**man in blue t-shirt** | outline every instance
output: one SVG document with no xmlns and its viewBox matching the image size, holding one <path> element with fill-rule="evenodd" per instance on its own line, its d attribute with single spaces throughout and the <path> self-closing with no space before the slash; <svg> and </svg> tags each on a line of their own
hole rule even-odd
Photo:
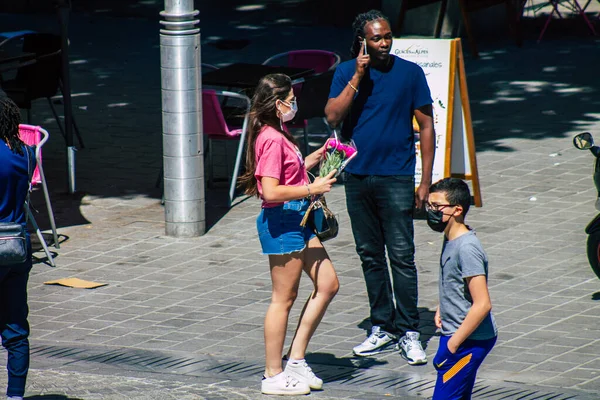
<svg viewBox="0 0 600 400">
<path fill-rule="evenodd" d="M 361 356 L 374 354 L 399 340 L 400 352 L 410 365 L 427 363 L 427 359 L 420 342 L 419 325 L 417 278 L 414 255 L 413 207 L 421 208 L 427 200 L 432 173 L 434 153 L 434 134 L 432 114 L 432 100 L 423 70 L 418 65 L 389 54 L 393 38 L 388 19 L 380 11 L 373 10 L 357 16 L 353 24 L 354 40 L 351 50 L 353 59 L 338 65 L 333 79 L 325 112 L 329 123 L 337 127 L 343 120 L 342 135 L 355 141 L 358 151 L 357 157 L 345 168 L 346 200 L 357 251 L 361 259 L 370 305 L 371 334 L 364 342 L 353 349 L 355 354 Z M 419 125 L 423 171 L 420 184 L 415 193 L 415 144 L 412 121 L 414 115 Z M 386 249 L 390 260 L 391 278 L 386 259 Z"/>
</svg>

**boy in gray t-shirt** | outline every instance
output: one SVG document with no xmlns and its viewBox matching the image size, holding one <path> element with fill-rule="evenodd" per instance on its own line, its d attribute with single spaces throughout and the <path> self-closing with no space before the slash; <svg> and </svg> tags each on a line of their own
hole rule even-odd
<svg viewBox="0 0 600 400">
<path fill-rule="evenodd" d="M 494 346 L 497 336 L 497 327 L 491 311 L 492 307 L 487 285 L 488 267 L 488 260 L 479 240 L 471 229 L 463 222 L 470 206 L 471 196 L 467 185 L 463 180 L 452 178 L 445 178 L 431 186 L 427 207 L 427 223 L 433 230 L 444 233 L 444 241 L 440 261 L 439 296 L 440 302 L 435 317 L 435 323 L 442 333 L 438 350 L 433 362 L 438 373 L 433 400 L 470 399 L 477 371 L 484 359 Z"/>
</svg>

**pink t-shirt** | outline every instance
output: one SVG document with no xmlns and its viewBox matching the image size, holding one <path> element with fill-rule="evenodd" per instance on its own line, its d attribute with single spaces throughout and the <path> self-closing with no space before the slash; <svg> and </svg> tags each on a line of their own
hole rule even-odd
<svg viewBox="0 0 600 400">
<path fill-rule="evenodd" d="M 292 143 L 281 133 L 275 129 L 269 126 L 264 126 L 256 139 L 255 146 L 256 167 L 255 174 L 259 194 L 262 199 L 262 190 L 261 177 L 269 177 L 278 179 L 280 185 L 291 186 L 302 186 L 309 183 L 309 181 L 302 154 L 293 143 Z M 283 203 L 269 203 L 263 200 L 262 208 L 268 208 L 277 206 Z"/>
</svg>

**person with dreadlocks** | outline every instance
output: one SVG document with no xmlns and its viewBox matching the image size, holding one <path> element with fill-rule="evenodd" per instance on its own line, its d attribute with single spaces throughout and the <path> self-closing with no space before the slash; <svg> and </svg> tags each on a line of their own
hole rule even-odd
<svg viewBox="0 0 600 400">
<path fill-rule="evenodd" d="M 8 351 L 7 364 L 8 377 L 7 400 L 22 400 L 24 395 L 26 382 L 29 366 L 29 334 L 27 294 L 27 284 L 29 273 L 32 267 L 30 237 L 27 233 L 28 257 L 24 263 L 0 268 L 0 333 L 3 347 Z M 20 110 L 12 100 L 4 97 L 0 100 L 0 222 L 13 222 L 26 224 L 26 213 L 24 207 L 29 188 L 29 172 L 35 168 L 35 158 L 32 149 L 24 144 L 19 138 Z"/>
<path fill-rule="evenodd" d="M 359 155 L 345 168 L 344 177 L 347 208 L 349 214 L 357 252 L 360 257 L 370 305 L 370 320 L 372 327 L 367 339 L 352 350 L 356 356 L 374 355 L 397 341 L 400 353 L 411 365 L 427 363 L 427 358 L 420 341 L 419 325 L 417 275 L 414 258 L 413 208 L 421 209 L 426 202 L 431 183 L 434 154 L 434 134 L 432 114 L 432 100 L 423 70 L 416 64 L 390 54 L 393 36 L 388 19 L 380 11 L 372 10 L 357 16 L 353 24 L 354 36 L 351 50 L 352 60 L 341 63 L 335 71 L 325 112 L 328 121 L 334 128 L 343 123 L 341 136 L 355 140 Z M 415 192 L 415 143 L 412 123 L 413 115 L 419 124 L 422 162 L 422 174 L 420 184 Z M 390 261 L 391 279 L 386 258 L 386 249 Z"/>
</svg>

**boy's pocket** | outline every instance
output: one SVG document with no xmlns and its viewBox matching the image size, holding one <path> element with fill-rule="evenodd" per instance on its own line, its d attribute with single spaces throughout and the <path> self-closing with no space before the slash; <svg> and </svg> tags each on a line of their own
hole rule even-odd
<svg viewBox="0 0 600 400">
<path fill-rule="evenodd" d="M 434 368 L 438 371 L 446 370 L 447 369 L 451 367 L 454 363 L 454 359 L 452 354 L 447 351 L 441 351 L 443 352 L 438 351 L 438 352 L 434 358 L 433 362 Z"/>
<path fill-rule="evenodd" d="M 434 358 L 433 363 L 435 369 L 439 371 L 446 370 L 452 367 L 455 363 L 457 359 L 460 349 L 457 350 L 457 353 L 454 354 L 450 352 L 447 346 L 447 341 L 443 341 L 445 342 L 440 342 L 440 347 L 437 352 Z"/>
</svg>

